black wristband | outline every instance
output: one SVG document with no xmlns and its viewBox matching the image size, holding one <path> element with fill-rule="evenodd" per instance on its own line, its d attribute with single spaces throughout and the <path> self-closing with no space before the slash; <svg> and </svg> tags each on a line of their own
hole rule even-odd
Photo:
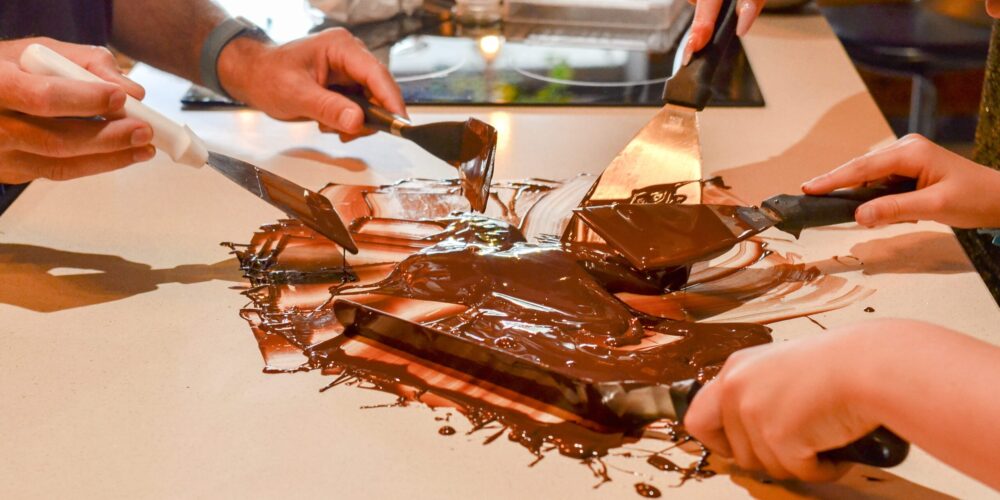
<svg viewBox="0 0 1000 500">
<path fill-rule="evenodd" d="M 200 74 L 203 87 L 207 88 L 216 93 L 232 100 L 231 96 L 221 86 L 218 76 L 218 59 L 223 49 L 233 40 L 239 37 L 246 36 L 259 40 L 267 42 L 271 41 L 267 34 L 259 27 L 242 17 L 228 19 L 213 29 L 202 45 L 200 60 Z"/>
</svg>

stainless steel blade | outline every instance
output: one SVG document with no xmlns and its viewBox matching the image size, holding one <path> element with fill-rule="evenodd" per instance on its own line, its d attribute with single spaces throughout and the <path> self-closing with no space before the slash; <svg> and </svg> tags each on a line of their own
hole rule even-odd
<svg viewBox="0 0 1000 500">
<path fill-rule="evenodd" d="M 354 254 L 358 253 L 358 248 L 349 231 L 327 198 L 320 195 L 277 175 L 248 163 L 216 152 L 210 152 L 207 163 L 230 180 L 301 222 L 308 227 Z"/>
<path fill-rule="evenodd" d="M 603 172 L 591 194 L 585 202 L 605 201 L 629 199 L 634 190 L 658 185 L 700 180 L 702 175 L 697 113 L 694 108 L 666 104 L 651 120 L 626 146 Z M 681 188 L 677 194 L 687 195 L 686 203 L 701 203 L 701 187 L 699 183 L 692 183 Z"/>
</svg>

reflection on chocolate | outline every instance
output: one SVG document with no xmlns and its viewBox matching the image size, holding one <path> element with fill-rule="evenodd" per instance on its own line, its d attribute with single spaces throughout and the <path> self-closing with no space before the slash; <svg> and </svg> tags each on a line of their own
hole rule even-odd
<svg viewBox="0 0 1000 500">
<path fill-rule="evenodd" d="M 635 489 L 638 494 L 643 497 L 652 498 L 659 498 L 661 494 L 660 490 L 654 486 L 644 483 L 635 483 Z"/>
<path fill-rule="evenodd" d="M 332 309 L 337 295 L 412 321 L 477 339 L 535 362 L 557 364 L 582 377 L 628 377 L 659 382 L 712 375 L 732 351 L 769 341 L 766 330 L 757 324 L 835 309 L 865 297 L 872 292 L 798 263 L 753 238 L 711 262 L 647 273 L 638 271 L 599 239 L 557 238 L 571 233 L 572 209 L 580 204 L 594 180 L 584 176 L 563 182 L 536 180 L 494 184 L 485 215 L 453 214 L 469 210 L 456 183 L 444 181 L 406 181 L 383 187 L 330 185 L 320 191 L 348 224 L 361 251 L 345 263 L 341 249 L 293 220 L 264 226 L 247 245 L 231 245 L 253 287 L 246 294 L 253 303 L 240 313 L 250 324 L 269 372 L 316 371 L 335 378 L 326 388 L 352 386 L 378 389 L 397 396 L 394 407 L 413 402 L 457 411 L 471 421 L 473 434 L 490 443 L 505 434 L 541 459 L 548 450 L 585 461 L 601 482 L 610 477 L 604 463 L 609 451 L 642 437 L 637 429 L 602 430 L 570 413 L 363 338 L 347 338 Z M 706 203 L 742 204 L 717 185 L 705 186 Z M 703 456 L 690 468 L 664 469 L 695 479 L 709 476 Z M 669 198 L 667 188 L 641 193 L 646 198 Z M 645 431 L 645 437 L 663 439 L 658 423 Z M 667 438 L 684 440 L 671 426 Z M 756 324 L 720 325 L 716 322 L 751 322 Z"/>
</svg>

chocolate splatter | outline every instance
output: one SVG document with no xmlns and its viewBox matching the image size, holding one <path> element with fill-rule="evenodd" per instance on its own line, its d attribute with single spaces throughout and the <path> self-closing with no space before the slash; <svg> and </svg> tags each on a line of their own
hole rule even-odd
<svg viewBox="0 0 1000 500">
<path fill-rule="evenodd" d="M 635 489 L 638 494 L 643 497 L 650 498 L 658 498 L 662 495 L 659 489 L 649 484 L 640 482 L 635 484 Z"/>
</svg>

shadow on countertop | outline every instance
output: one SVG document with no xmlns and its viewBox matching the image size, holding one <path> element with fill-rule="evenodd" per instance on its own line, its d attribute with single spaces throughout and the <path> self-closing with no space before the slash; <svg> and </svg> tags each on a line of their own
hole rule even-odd
<svg viewBox="0 0 1000 500">
<path fill-rule="evenodd" d="M 171 283 L 190 284 L 218 280 L 242 283 L 243 279 L 235 258 L 211 264 L 189 264 L 167 269 L 154 269 L 149 265 L 130 261 L 118 256 L 72 252 L 24 244 L 0 244 L 0 302 L 33 311 L 46 313 L 116 301 L 155 290 L 162 284 Z"/>
</svg>

